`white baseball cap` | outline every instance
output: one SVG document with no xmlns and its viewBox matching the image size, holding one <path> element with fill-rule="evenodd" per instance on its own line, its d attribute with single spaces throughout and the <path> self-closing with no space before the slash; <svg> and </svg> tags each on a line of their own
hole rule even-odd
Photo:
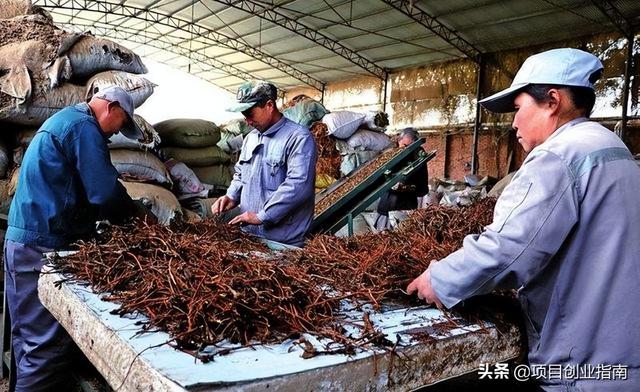
<svg viewBox="0 0 640 392">
<path fill-rule="evenodd" d="M 510 87 L 479 101 L 481 105 L 492 112 L 503 113 L 515 111 L 514 102 L 517 95 L 527 86 L 531 84 L 549 84 L 565 86 L 586 87 L 594 89 L 593 83 L 600 78 L 603 66 L 600 60 L 592 54 L 581 50 L 570 48 L 561 48 L 547 51 L 533 55 L 526 59 L 517 73 Z"/>
</svg>

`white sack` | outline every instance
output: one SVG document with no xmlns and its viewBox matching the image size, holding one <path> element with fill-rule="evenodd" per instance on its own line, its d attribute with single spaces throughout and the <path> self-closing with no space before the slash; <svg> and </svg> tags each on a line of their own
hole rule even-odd
<svg viewBox="0 0 640 392">
<path fill-rule="evenodd" d="M 111 159 L 112 163 L 118 172 L 126 179 L 131 179 L 132 181 L 147 182 L 152 182 L 164 185 L 171 188 L 172 182 L 170 175 L 167 169 L 160 159 L 150 152 L 145 151 L 118 149 L 110 150 Z"/>
<path fill-rule="evenodd" d="M 121 181 L 130 197 L 135 200 L 146 199 L 151 205 L 151 211 L 162 225 L 168 225 L 175 221 L 179 222 L 183 219 L 181 206 L 175 196 L 168 190 L 156 185 L 141 183 Z"/>
<path fill-rule="evenodd" d="M 130 94 L 136 108 L 143 104 L 153 93 L 154 89 L 157 85 L 153 83 L 144 77 L 136 74 L 122 71 L 114 71 L 112 70 L 99 73 L 93 76 L 86 84 L 86 99 L 88 100 L 99 91 L 109 86 L 116 85 L 121 87 Z"/>
<path fill-rule="evenodd" d="M 348 111 L 339 111 L 335 112 L 332 112 L 326 115 L 322 118 L 322 122 L 326 124 L 328 129 L 328 134 L 339 139 L 346 139 L 355 133 L 363 122 L 365 114 Z"/>
<path fill-rule="evenodd" d="M 137 140 L 129 139 L 121 133 L 113 135 L 109 138 L 110 143 L 108 145 L 109 149 L 131 149 L 144 150 L 156 148 L 160 143 L 160 137 L 151 124 L 149 123 L 141 116 L 134 114 L 134 120 L 143 132 L 143 139 Z"/>
</svg>

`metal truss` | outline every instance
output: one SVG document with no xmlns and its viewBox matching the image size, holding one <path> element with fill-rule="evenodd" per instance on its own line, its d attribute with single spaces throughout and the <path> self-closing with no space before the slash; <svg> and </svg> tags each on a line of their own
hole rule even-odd
<svg viewBox="0 0 640 392">
<path fill-rule="evenodd" d="M 609 18 L 620 32 L 626 37 L 633 37 L 634 33 L 632 28 L 629 22 L 619 10 L 608 0 L 591 0 L 592 3 L 605 15 Z"/>
<path fill-rule="evenodd" d="M 253 77 L 244 71 L 231 65 L 223 63 L 215 59 L 203 55 L 196 52 L 192 52 L 171 42 L 167 38 L 160 35 L 155 35 L 151 37 L 141 35 L 134 31 L 127 31 L 125 27 L 116 28 L 109 26 L 99 26 L 95 24 L 87 23 L 75 23 L 71 24 L 59 24 L 60 27 L 70 30 L 77 30 L 78 27 L 92 31 L 97 36 L 125 41 L 137 44 L 148 46 L 159 50 L 176 54 L 180 56 L 187 57 L 196 64 L 204 65 L 200 67 L 204 72 L 209 68 L 213 68 L 227 75 L 233 76 L 243 80 L 249 80 Z M 202 78 L 230 92 L 235 94 L 236 91 L 217 84 L 214 80 L 210 80 Z M 194 75 L 199 74 L 195 71 Z"/>
<path fill-rule="evenodd" d="M 249 0 L 214 0 L 220 3 L 241 10 L 274 23 L 281 27 L 304 37 L 321 46 L 346 59 L 375 76 L 384 80 L 387 76 L 388 72 L 383 68 L 333 39 L 319 32 L 315 29 L 305 25 L 295 20 L 270 6 L 264 5 L 258 2 Z"/>
<path fill-rule="evenodd" d="M 366 29 L 357 26 L 353 23 L 364 17 L 353 19 L 351 15 L 347 21 L 341 16 L 334 6 L 325 1 L 325 3 L 335 14 L 339 15 L 340 21 L 329 18 L 319 16 L 314 13 L 307 13 L 289 8 L 282 4 L 278 4 L 278 8 L 294 14 L 296 18 L 305 17 L 312 17 L 317 20 L 330 23 L 333 26 L 345 26 L 359 33 L 341 37 L 342 40 L 348 40 L 355 37 L 360 37 L 362 33 L 368 34 L 383 38 L 415 47 L 423 51 L 425 50 L 442 53 L 448 56 L 453 56 L 450 52 L 432 47 L 430 47 L 386 34 L 382 33 L 375 29 Z M 385 8 L 374 12 L 369 13 L 363 18 L 369 18 L 378 14 L 389 10 Z M 393 28 L 414 24 L 414 20 L 407 19 L 405 23 L 394 26 Z M 378 63 L 385 60 L 377 58 L 376 61 Z M 370 48 L 359 48 L 359 51 L 366 50 Z M 351 6 L 354 0 L 350 0 Z M 423 37 L 416 37 L 416 39 Z M 344 3 L 339 4 L 343 5 Z"/>
<path fill-rule="evenodd" d="M 185 32 L 194 36 L 247 55 L 283 72 L 296 79 L 320 91 L 324 88 L 325 83 L 305 73 L 282 61 L 248 45 L 235 38 L 226 35 L 205 27 L 184 20 L 147 9 L 121 4 L 117 4 L 102 0 L 33 0 L 33 4 L 52 9 L 63 9 L 75 11 L 88 11 L 125 17 L 142 21 L 147 23 L 160 25 Z"/>
<path fill-rule="evenodd" d="M 453 46 L 467 57 L 477 63 L 480 62 L 481 51 L 476 48 L 457 33 L 441 23 L 437 19 L 415 6 L 414 0 L 380 0 L 408 16 Z"/>
</svg>

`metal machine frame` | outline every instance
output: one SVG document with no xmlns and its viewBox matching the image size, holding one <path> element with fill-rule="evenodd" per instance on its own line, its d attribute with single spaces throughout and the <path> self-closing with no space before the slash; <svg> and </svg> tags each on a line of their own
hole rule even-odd
<svg viewBox="0 0 640 392">
<path fill-rule="evenodd" d="M 311 226 L 311 233 L 324 233 L 333 234 L 346 224 L 348 228 L 348 234 L 353 235 L 353 219 L 393 186 L 409 177 L 421 166 L 435 157 L 436 151 L 425 152 L 421 149 L 426 139 L 421 138 L 405 148 L 397 155 L 372 173 L 332 205 L 313 218 Z M 348 176 L 320 193 L 316 197 L 316 203 L 329 195 L 346 181 L 373 161 L 371 161 L 352 172 Z"/>
</svg>

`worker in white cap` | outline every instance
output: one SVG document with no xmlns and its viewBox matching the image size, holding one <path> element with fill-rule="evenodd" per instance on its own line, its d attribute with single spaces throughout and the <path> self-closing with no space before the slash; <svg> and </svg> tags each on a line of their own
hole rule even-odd
<svg viewBox="0 0 640 392">
<path fill-rule="evenodd" d="M 640 192 L 640 170 L 628 148 L 614 133 L 588 118 L 595 103 L 594 83 L 602 73 L 603 66 L 597 57 L 580 50 L 563 48 L 551 50 L 529 57 L 518 72 L 509 88 L 480 101 L 485 108 L 498 113 L 515 111 L 513 126 L 519 142 L 528 154 L 523 164 L 497 201 L 493 221 L 482 234 L 465 237 L 463 248 L 441 260 L 432 262 L 427 270 L 406 288 L 428 302 L 449 308 L 470 297 L 490 292 L 496 287 L 517 289 L 528 336 L 530 378 L 538 380 L 542 389 L 552 391 L 640 391 L 640 276 L 640 211 L 638 199 Z"/>
<path fill-rule="evenodd" d="M 106 139 L 119 131 L 131 138 L 140 138 L 142 133 L 133 120 L 133 101 L 129 94 L 120 87 L 113 86 L 106 88 L 94 95 L 90 102 L 64 108 L 50 118 L 40 127 L 26 151 L 22 162 L 18 184 L 10 209 L 4 247 L 6 293 L 11 321 L 12 344 L 17 370 L 15 391 L 58 391 L 67 390 L 65 377 L 69 375 L 68 351 L 73 347 L 70 337 L 50 313 L 40 303 L 37 292 L 37 283 L 43 262 L 43 253 L 66 248 L 72 243 L 91 233 L 96 221 L 105 219 L 116 223 L 140 211 L 118 180 L 118 173 L 111 162 Z"/>
</svg>

